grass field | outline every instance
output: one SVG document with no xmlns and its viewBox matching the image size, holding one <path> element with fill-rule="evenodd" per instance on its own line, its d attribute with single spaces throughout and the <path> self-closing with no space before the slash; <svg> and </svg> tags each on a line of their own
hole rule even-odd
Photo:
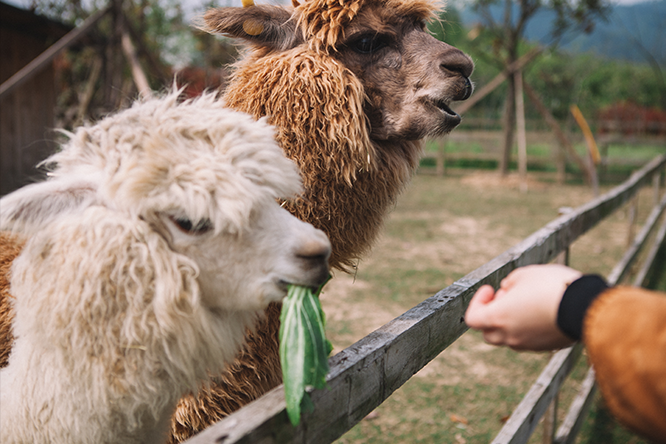
<svg viewBox="0 0 666 444">
<path fill-rule="evenodd" d="M 360 262 L 355 277 L 337 272 L 320 297 L 327 316 L 327 335 L 334 345 L 336 353 L 504 251 L 557 217 L 560 207 L 576 207 L 593 198 L 591 190 L 579 184 L 557 186 L 550 173 L 531 173 L 527 192 L 520 192 L 516 176 L 501 180 L 496 172 L 451 169 L 444 178 L 419 173 L 400 199 L 387 221 L 383 235 L 370 255 Z M 492 440 L 550 358 L 549 353 L 519 353 L 485 344 L 477 332 L 468 332 L 421 371 L 364 420 L 336 442 L 343 443 L 487 443 Z M 608 273 L 626 248 L 628 236 L 627 210 L 621 209 L 576 242 L 571 251 L 571 265 L 587 272 Z M 605 413 L 596 406 L 578 442 L 641 443 L 636 437 L 614 424 Z M 563 414 L 586 369 L 584 356 L 563 390 L 560 410 Z M 638 209 L 639 221 L 644 219 L 650 209 L 652 196 L 650 189 L 640 194 Z M 540 442 L 540 426 L 531 442 Z M 602 192 L 611 187 L 604 184 Z"/>
<path fill-rule="evenodd" d="M 478 169 L 497 169 L 499 159 L 502 136 L 501 131 L 457 131 L 448 138 L 430 140 L 426 145 L 426 153 L 432 155 L 444 147 L 447 166 L 455 168 Z M 666 152 L 666 139 L 654 137 L 635 140 L 628 138 L 623 140 L 606 137 L 599 140 L 598 145 L 602 161 L 598 168 L 600 181 L 609 183 L 623 180 L 634 170 L 656 156 Z M 556 172 L 556 159 L 560 148 L 552 133 L 548 132 L 528 132 L 527 141 L 528 171 Z M 587 159 L 587 147 L 579 134 L 572 139 L 576 151 L 582 159 Z M 582 177 L 577 166 L 570 160 L 566 167 L 569 181 L 582 181 Z M 429 155 L 421 161 L 424 167 L 435 167 L 435 159 Z M 510 167 L 513 171 L 517 169 L 517 155 L 514 151 Z"/>
</svg>

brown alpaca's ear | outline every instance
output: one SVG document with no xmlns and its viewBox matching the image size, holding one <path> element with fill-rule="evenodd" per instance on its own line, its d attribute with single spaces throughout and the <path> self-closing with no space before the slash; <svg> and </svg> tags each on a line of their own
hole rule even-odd
<svg viewBox="0 0 666 444">
<path fill-rule="evenodd" d="M 240 38 L 254 45 L 267 47 L 279 50 L 284 50 L 297 46 L 296 25 L 295 20 L 291 20 L 291 13 L 282 7 L 267 5 L 240 8 L 230 7 L 211 9 L 205 13 L 203 30 L 212 33 L 221 34 L 229 37 Z"/>
</svg>

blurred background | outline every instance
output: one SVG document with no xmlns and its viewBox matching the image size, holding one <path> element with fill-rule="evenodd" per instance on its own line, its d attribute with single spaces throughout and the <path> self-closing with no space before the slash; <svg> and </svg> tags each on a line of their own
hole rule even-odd
<svg viewBox="0 0 666 444">
<path fill-rule="evenodd" d="M 584 136 L 570 108 L 576 106 L 599 141 L 593 156 L 603 173 L 612 174 L 606 166 L 619 163 L 630 169 L 643 160 L 634 155 L 615 153 L 614 147 L 630 138 L 633 145 L 662 147 L 666 128 L 666 1 L 621 0 L 517 1 L 501 0 L 453 0 L 430 26 L 432 34 L 470 54 L 475 62 L 475 97 L 457 107 L 465 120 L 451 137 L 430 142 L 423 167 L 435 167 L 440 174 L 448 167 L 495 168 L 504 176 L 513 169 L 558 170 L 560 184 L 568 172 L 588 180 L 586 146 L 579 146 Z M 0 193 L 5 193 L 36 178 L 33 166 L 53 149 L 54 128 L 69 129 L 127 105 L 145 89 L 162 90 L 172 85 L 175 77 L 191 97 L 206 89 L 223 88 L 239 48 L 231 41 L 199 31 L 197 21 L 206 9 L 216 6 L 240 6 L 240 0 L 3 0 L 0 4 L 0 83 L 1 128 Z M 62 49 L 27 73 L 20 70 L 58 43 Z M 517 112 L 517 92 L 524 105 Z"/>
</svg>

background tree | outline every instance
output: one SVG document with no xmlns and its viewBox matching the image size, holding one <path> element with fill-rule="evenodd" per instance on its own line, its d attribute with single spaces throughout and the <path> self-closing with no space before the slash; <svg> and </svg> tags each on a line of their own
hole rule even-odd
<svg viewBox="0 0 666 444">
<path fill-rule="evenodd" d="M 147 91 L 160 91 L 172 86 L 175 77 L 179 86 L 186 86 L 186 95 L 196 96 L 205 89 L 221 88 L 226 79 L 226 71 L 223 66 L 230 63 L 238 53 L 236 47 L 199 30 L 191 23 L 192 15 L 204 12 L 211 4 L 201 5 L 187 15 L 180 0 L 91 0 L 84 2 L 80 0 L 32 0 L 29 8 L 36 13 L 75 27 L 99 10 L 112 6 L 85 36 L 60 54 L 55 61 L 58 93 L 56 123 L 58 127 L 71 128 L 87 120 L 95 120 L 108 113 L 128 105 L 140 94 L 136 88 Z M 137 82 L 137 68 L 142 72 L 146 82 Z M 133 48 L 128 53 L 127 44 L 128 37 Z"/>
<path fill-rule="evenodd" d="M 497 66 L 500 70 L 505 69 L 517 60 L 527 24 L 539 11 L 549 11 L 554 14 L 552 26 L 546 43 L 554 47 L 569 32 L 589 32 L 594 28 L 594 21 L 604 17 L 609 6 L 608 0 L 472 0 L 471 7 L 479 15 L 483 29 L 491 39 L 490 46 L 479 46 L 475 48 L 476 55 L 489 63 Z M 516 117 L 515 102 L 515 76 L 508 76 L 504 106 L 503 127 L 504 133 L 502 153 L 499 168 L 502 175 L 507 175 L 513 142 Z"/>
</svg>

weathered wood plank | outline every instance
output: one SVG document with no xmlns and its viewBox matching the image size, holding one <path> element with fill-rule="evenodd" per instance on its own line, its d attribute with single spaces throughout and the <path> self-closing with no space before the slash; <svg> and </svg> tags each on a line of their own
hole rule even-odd
<svg viewBox="0 0 666 444">
<path fill-rule="evenodd" d="M 330 442 L 340 436 L 369 413 L 414 374 L 460 336 L 467 329 L 463 320 L 464 310 L 475 289 L 462 287 L 454 284 L 406 313 L 390 322 L 330 359 L 331 370 L 327 378 L 329 389 L 311 392 L 316 411 L 303 415 L 301 426 L 294 428 L 290 425 L 284 411 L 284 399 L 281 385 L 267 395 L 193 438 L 191 443 L 204 442 L 265 442 L 304 442 L 319 443 Z M 266 419 L 257 412 L 270 412 L 273 417 Z M 221 436 L 227 436 L 225 440 L 219 440 Z"/>
<path fill-rule="evenodd" d="M 664 196 L 659 204 L 653 208 L 642 228 L 620 260 L 613 269 L 607 278 L 611 285 L 615 285 L 621 282 L 630 269 L 646 242 L 648 238 L 656 228 L 658 222 L 666 207 L 666 196 Z"/>
<path fill-rule="evenodd" d="M 492 442 L 492 444 L 511 444 L 526 443 L 551 402 L 557 394 L 561 385 L 577 361 L 582 351 L 582 344 L 578 343 L 572 347 L 557 352 L 549 362 L 523 399 L 513 412 L 509 419 Z"/>
<path fill-rule="evenodd" d="M 659 250 L 662 246 L 666 237 L 666 218 L 661 225 L 643 264 L 635 276 L 633 284 L 635 286 L 644 286 L 649 275 L 655 265 L 654 262 Z"/>
<path fill-rule="evenodd" d="M 523 241 L 420 304 L 360 340 L 331 358 L 329 362 L 331 369 L 327 376 L 328 390 L 316 390 L 311 393 L 315 411 L 304 414 L 300 426 L 293 428 L 289 422 L 285 410 L 284 398 L 281 386 L 189 440 L 189 444 L 220 443 L 328 443 L 336 439 L 358 422 L 425 365 L 467 330 L 464 320 L 464 312 L 476 289 L 486 283 L 496 287 L 508 273 L 519 266 L 550 261 L 578 237 L 628 200 L 650 178 L 652 173 L 666 164 L 666 155 L 653 160 L 622 185 L 602 196 L 555 220 Z M 569 364 L 563 366 L 554 364 L 557 376 Z M 545 387 L 556 387 L 552 384 Z"/>
<path fill-rule="evenodd" d="M 557 379 L 563 375 L 559 373 L 552 373 L 550 381 L 545 375 L 550 367 L 557 364 L 557 356 L 553 356 L 546 368 L 516 409 L 507 423 L 501 430 L 492 444 L 509 443 L 524 443 L 529 439 L 538 421 L 555 395 L 546 396 L 544 387 L 550 388 L 551 384 L 557 384 Z M 614 285 L 618 283 L 619 279 L 627 273 L 641 248 L 656 225 L 666 206 L 666 195 L 659 204 L 654 208 L 633 244 L 614 268 L 608 278 L 609 284 Z M 640 174 L 632 177 L 636 183 L 645 183 L 646 179 L 652 175 L 649 169 L 643 169 Z M 614 193 L 612 191 L 605 196 L 609 196 Z M 557 385 L 558 389 L 561 382 Z M 566 377 L 567 373 L 562 376 Z"/>
<path fill-rule="evenodd" d="M 593 368 L 590 368 L 582 384 L 578 394 L 572 403 L 568 412 L 557 432 L 554 442 L 554 444 L 573 444 L 583 422 L 586 417 L 592 400 L 596 391 L 595 374 Z"/>
</svg>

